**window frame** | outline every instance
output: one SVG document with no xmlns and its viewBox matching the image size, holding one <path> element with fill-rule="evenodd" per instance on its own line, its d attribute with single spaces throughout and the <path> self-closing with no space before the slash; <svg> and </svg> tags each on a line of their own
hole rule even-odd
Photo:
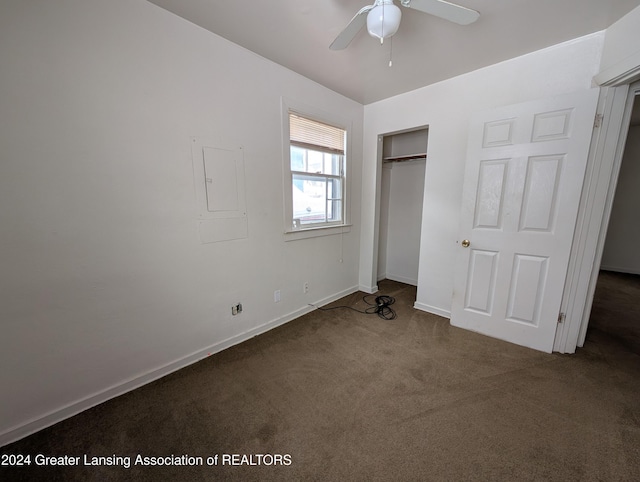
<svg viewBox="0 0 640 482">
<path fill-rule="evenodd" d="M 296 185 L 296 181 L 307 181 L 311 183 L 317 182 L 324 185 L 324 192 L 322 196 L 324 203 L 324 221 L 305 223 L 301 223 L 300 227 L 296 229 L 296 213 L 292 212 L 292 225 L 294 230 L 305 229 L 343 224 L 344 213 L 343 207 L 343 203 L 345 191 L 344 161 L 346 157 L 344 153 L 340 154 L 325 152 L 314 149 L 310 146 L 303 147 L 297 143 L 291 143 L 290 147 L 292 151 L 295 147 L 304 153 L 304 164 L 308 166 L 309 162 L 310 153 L 320 154 L 322 157 L 322 172 L 312 172 L 308 170 L 297 170 L 291 169 L 292 181 L 292 185 Z M 325 164 L 327 160 L 325 156 L 334 156 L 336 155 L 341 156 L 338 174 L 325 173 Z M 339 220 L 332 220 L 328 217 L 330 212 L 333 219 L 334 213 L 335 205 L 330 208 L 330 201 L 337 201 L 339 204 Z M 338 195 L 329 193 L 330 187 L 337 180 L 339 187 Z"/>
<path fill-rule="evenodd" d="M 284 230 L 285 240 L 291 240 L 342 233 L 350 231 L 350 175 L 349 171 L 351 128 L 351 123 L 339 116 L 331 114 L 309 105 L 282 98 L 282 134 L 283 182 L 284 210 Z M 319 122 L 339 128 L 345 131 L 346 136 L 344 152 L 342 162 L 342 174 L 338 176 L 297 171 L 291 169 L 290 121 L 289 116 L 290 112 L 310 120 Z M 341 179 L 342 201 L 342 221 L 316 223 L 296 226 L 294 222 L 293 211 L 293 178 L 294 174 L 327 179 Z"/>
</svg>

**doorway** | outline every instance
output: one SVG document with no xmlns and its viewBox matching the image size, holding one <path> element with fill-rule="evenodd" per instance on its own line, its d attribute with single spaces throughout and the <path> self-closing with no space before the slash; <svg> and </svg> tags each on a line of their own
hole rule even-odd
<svg viewBox="0 0 640 482">
<path fill-rule="evenodd" d="M 416 286 L 418 282 L 418 270 L 421 233 L 422 208 L 426 165 L 426 156 L 428 140 L 428 128 L 423 127 L 412 130 L 392 133 L 380 136 L 382 153 L 381 183 L 379 192 L 380 210 L 378 237 L 377 270 L 377 281 L 388 279 Z"/>
<path fill-rule="evenodd" d="M 615 342 L 636 354 L 640 354 L 640 254 L 637 250 L 635 244 L 640 235 L 640 223 L 638 223 L 638 208 L 640 208 L 640 192 L 637 187 L 640 183 L 640 91 L 632 91 L 633 101 L 628 129 L 607 231 L 603 251 L 587 332 L 586 341 Z"/>
</svg>

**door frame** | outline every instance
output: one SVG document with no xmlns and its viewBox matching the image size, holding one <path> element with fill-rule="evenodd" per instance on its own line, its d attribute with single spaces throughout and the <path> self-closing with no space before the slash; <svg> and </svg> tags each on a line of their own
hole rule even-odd
<svg viewBox="0 0 640 482">
<path fill-rule="evenodd" d="M 629 126 L 633 99 L 640 90 L 640 81 L 629 86 L 630 79 L 624 79 L 624 84 L 601 87 L 596 119 L 580 205 L 561 309 L 565 316 L 564 320 L 558 324 L 553 350 L 562 353 L 574 353 L 577 347 L 582 347 L 585 340 L 610 216 Z"/>
<path fill-rule="evenodd" d="M 377 282 L 378 282 L 379 239 L 380 231 L 381 204 L 382 182 L 382 173 L 384 157 L 383 150 L 384 138 L 390 136 L 422 130 L 429 130 L 429 124 L 423 124 L 394 131 L 377 134 L 376 162 L 376 180 L 375 197 L 374 230 L 373 235 L 374 240 L 372 258 L 371 282 L 370 286 L 364 286 L 360 285 L 360 290 L 370 294 L 375 293 L 379 290 Z M 425 162 L 425 180 L 428 157 L 429 145 L 427 140 L 427 156 Z M 419 221 L 422 226 L 422 218 Z"/>
</svg>

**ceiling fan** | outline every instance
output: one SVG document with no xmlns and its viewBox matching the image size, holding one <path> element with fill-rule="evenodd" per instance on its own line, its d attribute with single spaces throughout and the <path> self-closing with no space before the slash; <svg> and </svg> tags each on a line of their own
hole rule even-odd
<svg viewBox="0 0 640 482">
<path fill-rule="evenodd" d="M 366 23 L 369 34 L 374 37 L 379 38 L 381 42 L 395 34 L 399 26 L 401 17 L 401 9 L 396 6 L 393 0 L 376 0 L 373 5 L 366 6 L 359 10 L 346 27 L 330 45 L 330 50 L 341 50 L 346 48 L 361 29 Z M 400 0 L 400 4 L 404 7 L 409 8 L 433 15 L 461 25 L 466 25 L 472 23 L 478 19 L 480 15 L 477 11 L 442 0 Z"/>
</svg>

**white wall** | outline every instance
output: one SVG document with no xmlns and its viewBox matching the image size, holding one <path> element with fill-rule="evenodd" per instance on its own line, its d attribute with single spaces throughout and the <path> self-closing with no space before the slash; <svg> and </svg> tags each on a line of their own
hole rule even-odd
<svg viewBox="0 0 640 482">
<path fill-rule="evenodd" d="M 598 78 L 599 83 L 607 82 L 617 77 L 622 76 L 629 72 L 635 72 L 637 75 L 637 69 L 640 62 L 640 6 L 636 8 L 607 28 L 603 48 Z"/>
<path fill-rule="evenodd" d="M 0 3 L 0 311 L 2 330 L 0 338 L 0 445 L 307 311 L 309 304 L 355 290 L 358 280 L 363 106 L 345 98 L 142 0 L 11 0 Z M 283 238 L 283 200 L 281 118 L 281 96 L 320 108 L 353 122 L 350 149 L 353 229 L 344 235 L 285 242 Z M 249 238 L 220 243 L 200 244 L 189 136 L 208 137 L 244 146 Z M 241 301 L 245 311 L 232 318 L 230 306 Z M 281 290 L 282 302 L 273 303 L 273 291 Z M 310 293 L 303 295 L 302 282 L 310 283 Z"/>
<path fill-rule="evenodd" d="M 376 190 L 379 183 L 380 167 L 376 165 L 377 136 L 381 133 L 398 131 L 429 124 L 429 137 L 423 210 L 418 289 L 416 307 L 448 316 L 451 306 L 453 279 L 453 265 L 456 257 L 460 204 L 466 148 L 468 118 L 472 113 L 496 107 L 590 88 L 593 76 L 599 68 L 604 31 L 523 56 L 401 95 L 365 106 L 362 231 L 362 241 L 360 255 L 360 285 L 363 291 L 375 287 L 375 238 L 377 218 Z"/>
<path fill-rule="evenodd" d="M 627 138 L 610 219 L 601 264 L 601 269 L 640 274 L 640 252 L 637 248 L 637 241 L 640 237 L 640 217 L 638 213 L 640 206 L 640 191 L 638 187 L 640 183 L 640 126 L 634 126 L 629 129 Z"/>
</svg>

